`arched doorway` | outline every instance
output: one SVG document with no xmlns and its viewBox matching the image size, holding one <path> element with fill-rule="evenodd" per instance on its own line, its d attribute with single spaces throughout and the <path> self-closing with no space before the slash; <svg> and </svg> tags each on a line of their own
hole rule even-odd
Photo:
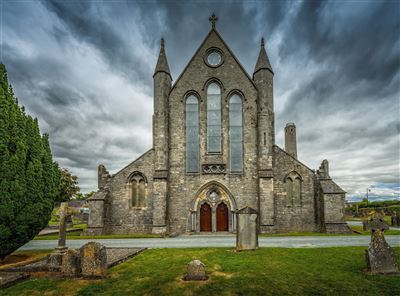
<svg viewBox="0 0 400 296">
<path fill-rule="evenodd" d="M 211 232 L 212 230 L 212 211 L 210 205 L 206 203 L 204 203 L 200 208 L 200 231 L 205 232 Z"/>
<path fill-rule="evenodd" d="M 221 202 L 217 207 L 216 212 L 216 230 L 219 231 L 228 231 L 229 229 L 229 213 L 227 205 L 225 203 Z"/>
</svg>

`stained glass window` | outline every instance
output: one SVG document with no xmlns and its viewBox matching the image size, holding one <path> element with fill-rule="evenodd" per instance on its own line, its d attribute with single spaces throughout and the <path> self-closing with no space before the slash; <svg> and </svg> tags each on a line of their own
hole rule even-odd
<svg viewBox="0 0 400 296">
<path fill-rule="evenodd" d="M 231 96 L 229 103 L 229 120 L 230 158 L 230 168 L 231 172 L 241 172 L 243 169 L 243 130 L 242 107 L 242 100 L 240 96 L 236 94 Z"/>
<path fill-rule="evenodd" d="M 186 168 L 187 172 L 199 172 L 199 108 L 197 96 L 191 95 L 186 99 Z"/>
<path fill-rule="evenodd" d="M 218 84 L 212 82 L 207 89 L 207 151 L 213 153 L 217 153 L 221 152 L 221 90 Z"/>
</svg>

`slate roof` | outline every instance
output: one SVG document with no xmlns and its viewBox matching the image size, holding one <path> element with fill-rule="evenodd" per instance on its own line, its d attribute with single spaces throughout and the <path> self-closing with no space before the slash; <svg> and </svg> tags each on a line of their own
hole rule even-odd
<svg viewBox="0 0 400 296">
<path fill-rule="evenodd" d="M 164 41 L 165 40 L 161 39 L 161 44 L 160 51 L 158 59 L 154 73 L 154 75 L 159 72 L 163 72 L 169 74 L 167 75 L 171 76 L 169 67 L 165 51 Z"/>
<path fill-rule="evenodd" d="M 265 48 L 264 43 L 264 39 L 262 39 L 261 44 L 260 52 L 258 58 L 254 71 L 253 75 L 253 77 L 255 73 L 262 69 L 266 69 L 270 71 L 273 75 L 274 74 L 268 57 Z"/>
<path fill-rule="evenodd" d="M 98 191 L 89 198 L 87 199 L 88 201 L 91 200 L 105 200 L 107 196 L 108 192 L 101 190 L 102 191 Z"/>
</svg>

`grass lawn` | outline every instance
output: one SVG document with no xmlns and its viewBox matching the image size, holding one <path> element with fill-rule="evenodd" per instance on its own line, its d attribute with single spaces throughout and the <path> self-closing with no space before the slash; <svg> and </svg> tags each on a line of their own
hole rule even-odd
<svg viewBox="0 0 400 296">
<path fill-rule="evenodd" d="M 364 254 L 365 247 L 343 247 L 341 248 L 297 249 L 279 248 L 263 248 L 256 251 L 236 253 L 231 249 L 220 248 L 194 249 L 150 249 L 122 264 L 111 268 L 106 279 L 91 281 L 78 279 L 50 279 L 42 278 L 32 279 L 2 291 L 0 295 L 159 295 L 344 295 L 400 295 L 400 275 L 380 276 L 367 275 L 362 271 L 365 267 Z M 205 282 L 186 282 L 181 280 L 185 272 L 186 264 L 193 259 L 200 259 L 207 267 L 207 273 L 211 279 Z M 400 248 L 396 248 L 397 257 L 400 261 Z"/>
</svg>

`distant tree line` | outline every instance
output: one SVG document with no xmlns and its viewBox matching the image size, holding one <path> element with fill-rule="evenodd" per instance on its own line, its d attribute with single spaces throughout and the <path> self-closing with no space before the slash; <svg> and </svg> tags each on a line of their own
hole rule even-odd
<svg viewBox="0 0 400 296">
<path fill-rule="evenodd" d="M 361 208 L 378 208 L 396 206 L 400 206 L 400 200 L 393 200 L 379 201 L 367 202 L 367 199 L 365 198 L 361 201 L 363 202 L 358 203 L 358 207 Z"/>
</svg>

